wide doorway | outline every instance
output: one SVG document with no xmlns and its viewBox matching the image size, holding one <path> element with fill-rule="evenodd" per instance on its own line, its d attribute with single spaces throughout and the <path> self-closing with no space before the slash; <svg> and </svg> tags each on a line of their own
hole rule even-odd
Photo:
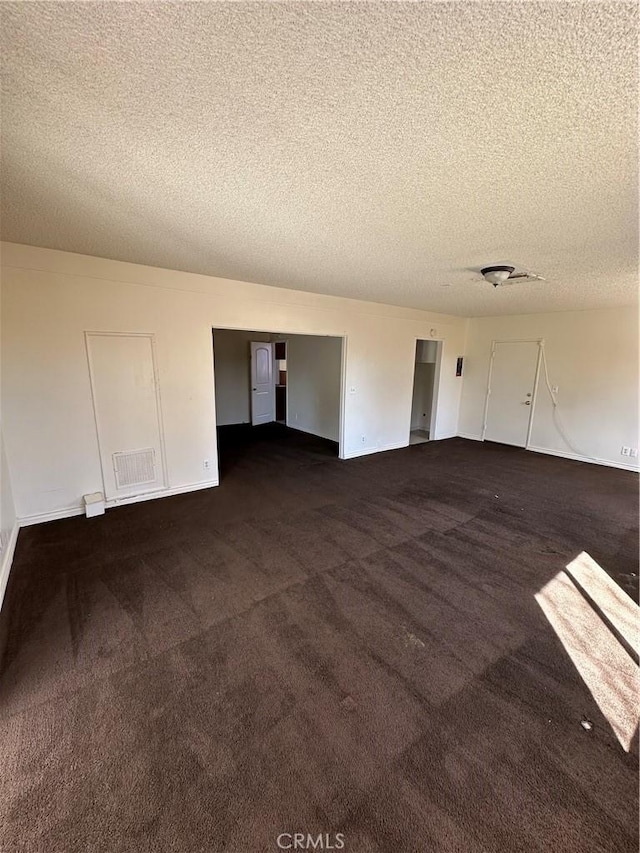
<svg viewBox="0 0 640 853">
<path fill-rule="evenodd" d="M 342 337 L 290 334 L 286 333 L 213 328 L 214 380 L 220 473 L 222 477 L 232 462 L 258 458 L 260 449 L 269 447 L 272 454 L 276 443 L 281 447 L 287 445 L 317 448 L 321 455 L 339 456 L 342 443 L 343 355 L 344 341 Z"/>
</svg>

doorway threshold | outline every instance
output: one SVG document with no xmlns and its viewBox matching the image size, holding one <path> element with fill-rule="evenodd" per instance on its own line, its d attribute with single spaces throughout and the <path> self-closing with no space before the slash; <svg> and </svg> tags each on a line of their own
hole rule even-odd
<svg viewBox="0 0 640 853">
<path fill-rule="evenodd" d="M 429 432 L 424 430 L 417 429 L 410 432 L 409 445 L 413 445 L 425 443 L 429 441 Z"/>
</svg>

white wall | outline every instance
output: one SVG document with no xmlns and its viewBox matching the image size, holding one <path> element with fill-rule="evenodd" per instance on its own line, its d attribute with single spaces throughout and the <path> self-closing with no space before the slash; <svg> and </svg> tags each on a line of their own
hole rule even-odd
<svg viewBox="0 0 640 853">
<path fill-rule="evenodd" d="M 215 397 L 217 425 L 219 426 L 251 422 L 250 390 L 250 341 L 270 341 L 269 334 L 236 330 L 228 330 L 214 329 L 215 370 Z"/>
<path fill-rule="evenodd" d="M 408 444 L 416 338 L 440 337 L 445 341 L 435 439 L 456 435 L 462 381 L 455 377 L 455 357 L 464 353 L 466 321 L 462 318 L 190 274 L 14 244 L 3 244 L 2 339 L 3 361 L 3 424 L 17 515 L 32 520 L 78 511 L 83 494 L 103 489 L 84 339 L 85 330 L 152 332 L 155 336 L 170 491 L 216 485 L 217 459 L 211 330 L 220 326 L 297 334 L 346 336 L 346 385 L 356 390 L 346 395 L 344 417 L 344 455 L 349 457 Z M 203 460 L 211 460 L 210 470 L 204 471 Z"/>
<path fill-rule="evenodd" d="M 551 401 L 541 376 L 534 408 L 531 448 L 578 458 L 592 458 L 603 463 L 638 469 L 638 460 L 620 456 L 621 445 L 638 447 L 638 320 L 636 308 L 628 308 L 474 319 L 469 322 L 459 432 L 466 437 L 477 438 L 481 436 L 491 346 L 492 340 L 544 339 L 551 386 L 558 385 L 558 414 L 572 447 L 565 442 L 554 421 Z"/>
<path fill-rule="evenodd" d="M 342 341 L 338 338 L 324 337 L 290 336 L 287 340 L 287 409 L 289 426 L 333 441 L 339 442 L 341 379 Z"/>
</svg>

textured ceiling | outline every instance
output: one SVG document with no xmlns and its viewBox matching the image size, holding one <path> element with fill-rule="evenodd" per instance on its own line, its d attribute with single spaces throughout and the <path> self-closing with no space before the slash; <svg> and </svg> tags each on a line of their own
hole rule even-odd
<svg viewBox="0 0 640 853">
<path fill-rule="evenodd" d="M 464 3 L 2 3 L 3 103 L 3 239 L 169 268 L 471 316 L 632 304 L 637 290 L 637 7 L 621 3 Z M 467 268 L 502 260 L 539 272 L 549 280 L 495 290 Z"/>
</svg>

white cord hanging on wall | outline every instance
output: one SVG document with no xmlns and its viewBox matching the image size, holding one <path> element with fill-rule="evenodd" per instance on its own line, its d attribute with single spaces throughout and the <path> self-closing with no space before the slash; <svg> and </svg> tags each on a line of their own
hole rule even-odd
<svg viewBox="0 0 640 853">
<path fill-rule="evenodd" d="M 556 389 L 551 385 L 549 377 L 545 348 L 543 339 L 540 344 L 542 365 L 545 384 L 552 403 L 552 417 L 554 424 L 560 435 L 569 448 L 577 455 L 598 462 L 597 458 L 576 447 L 568 437 L 560 415 Z"/>
</svg>

